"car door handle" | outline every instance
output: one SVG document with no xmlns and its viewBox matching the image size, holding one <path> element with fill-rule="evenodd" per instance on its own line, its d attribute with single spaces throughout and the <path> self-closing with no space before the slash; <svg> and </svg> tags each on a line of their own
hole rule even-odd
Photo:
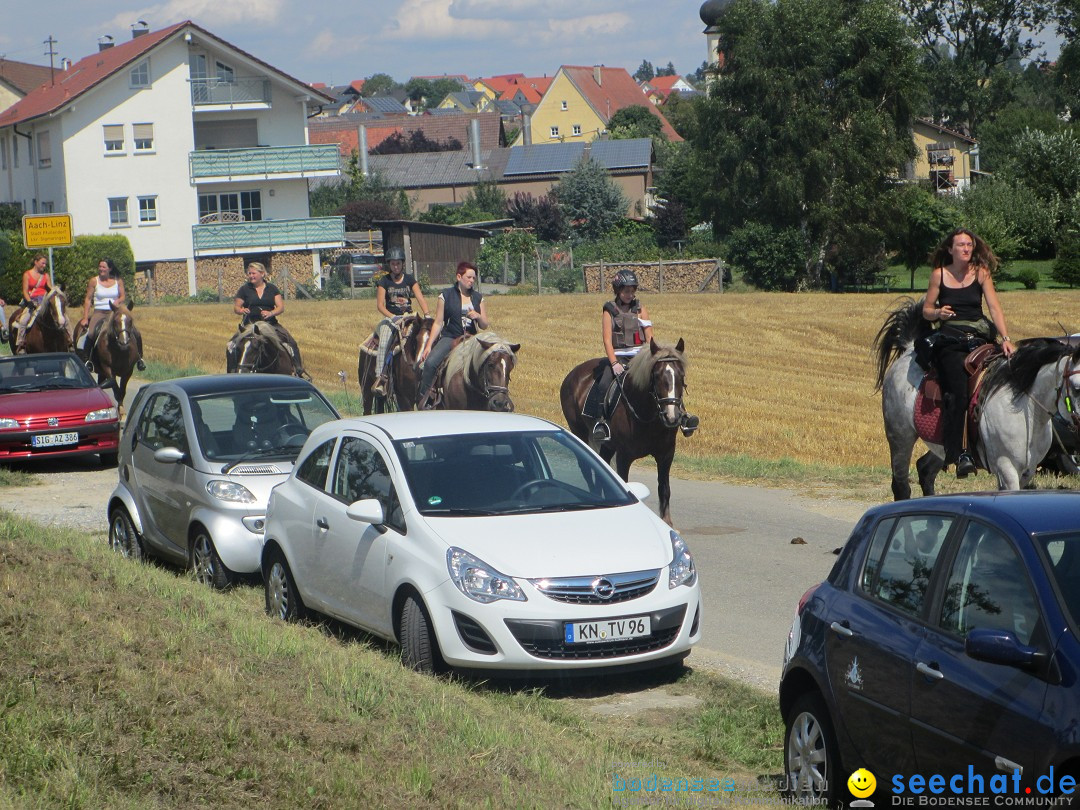
<svg viewBox="0 0 1080 810">
<path fill-rule="evenodd" d="M 317 518 L 316 523 L 317 527 L 324 530 L 329 530 L 329 525 L 328 521 L 324 518 Z"/>
<path fill-rule="evenodd" d="M 940 680 L 944 678 L 944 674 L 937 668 L 920 661 L 916 667 L 917 671 L 927 677 L 936 680 Z"/>
<path fill-rule="evenodd" d="M 854 631 L 846 625 L 834 621 L 830 625 L 831 630 L 844 637 L 851 637 L 854 635 Z"/>
</svg>

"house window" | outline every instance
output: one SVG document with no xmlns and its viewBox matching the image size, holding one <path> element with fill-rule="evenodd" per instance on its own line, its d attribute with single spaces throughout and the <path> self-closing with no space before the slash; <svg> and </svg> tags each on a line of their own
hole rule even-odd
<svg viewBox="0 0 1080 810">
<path fill-rule="evenodd" d="M 47 168 L 51 166 L 51 153 L 50 134 L 48 130 L 37 133 L 38 164 L 40 168 Z"/>
<path fill-rule="evenodd" d="M 241 212 L 246 221 L 258 221 L 262 220 L 261 202 L 261 192 L 257 191 L 241 192 Z"/>
<path fill-rule="evenodd" d="M 575 136 L 580 136 L 582 133 L 581 124 L 574 124 L 572 130 L 572 134 Z"/>
<path fill-rule="evenodd" d="M 153 123 L 147 123 L 141 124 L 137 123 L 133 125 L 133 135 L 135 151 L 152 151 L 154 147 Z"/>
<path fill-rule="evenodd" d="M 124 151 L 124 129 L 123 125 L 103 125 L 105 153 L 120 153 Z"/>
<path fill-rule="evenodd" d="M 563 111 L 567 111 L 568 109 L 568 103 L 566 100 L 562 100 L 564 101 L 561 101 L 561 110 Z"/>
<path fill-rule="evenodd" d="M 54 203 L 51 201 L 43 201 L 40 205 L 40 209 L 41 213 L 45 214 L 54 213 Z"/>
<path fill-rule="evenodd" d="M 138 197 L 139 205 L 139 219 L 140 223 L 156 223 L 158 220 L 158 215 L 156 203 L 157 197 L 155 196 Z"/>
<path fill-rule="evenodd" d="M 232 84 L 235 83 L 235 71 L 231 66 L 217 61 L 216 66 L 216 77 L 219 82 Z"/>
<path fill-rule="evenodd" d="M 128 202 L 126 197 L 122 198 L 109 198 L 108 202 L 109 204 L 110 227 L 121 227 L 129 225 L 128 214 Z"/>
<path fill-rule="evenodd" d="M 550 138 L 559 138 L 559 126 L 550 126 Z"/>
<path fill-rule="evenodd" d="M 214 219 L 218 221 L 262 221 L 261 200 L 261 191 L 251 191 L 239 193 L 200 194 L 198 199 L 199 213 L 200 220 L 217 215 Z M 225 214 L 234 215 L 231 217 L 221 217 Z"/>
<path fill-rule="evenodd" d="M 150 86 L 150 74 L 149 59 L 145 59 L 133 68 L 129 74 L 129 83 L 131 88 L 144 88 Z"/>
</svg>

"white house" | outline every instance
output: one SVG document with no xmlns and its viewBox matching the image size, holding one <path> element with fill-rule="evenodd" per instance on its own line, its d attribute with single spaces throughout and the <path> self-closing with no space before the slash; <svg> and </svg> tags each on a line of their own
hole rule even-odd
<svg viewBox="0 0 1080 810">
<path fill-rule="evenodd" d="M 341 217 L 309 218 L 307 179 L 340 175 L 340 159 L 336 145 L 308 145 L 306 118 L 330 98 L 188 21 L 156 31 L 135 29 L 131 40 L 118 44 L 99 44 L 99 51 L 72 65 L 0 114 L 0 200 L 21 203 L 25 213 L 70 212 L 76 234 L 124 233 L 131 243 L 139 269 L 149 271 L 162 284 L 171 276 L 175 293 L 193 294 L 226 268 L 231 282 L 246 261 L 258 259 L 309 279 L 319 273 L 319 250 L 343 245 L 344 227 Z"/>
</svg>

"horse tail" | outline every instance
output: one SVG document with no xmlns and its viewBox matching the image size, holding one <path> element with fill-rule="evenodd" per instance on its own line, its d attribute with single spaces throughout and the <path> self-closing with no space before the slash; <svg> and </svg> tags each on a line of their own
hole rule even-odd
<svg viewBox="0 0 1080 810">
<path fill-rule="evenodd" d="M 923 298 L 916 300 L 909 297 L 903 297 L 889 314 L 873 341 L 877 370 L 875 390 L 881 390 L 886 372 L 892 363 L 902 355 L 913 344 L 915 340 L 931 331 L 931 326 L 922 316 Z"/>
</svg>

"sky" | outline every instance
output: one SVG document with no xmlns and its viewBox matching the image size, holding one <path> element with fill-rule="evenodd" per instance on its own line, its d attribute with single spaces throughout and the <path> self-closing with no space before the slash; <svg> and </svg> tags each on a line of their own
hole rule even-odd
<svg viewBox="0 0 1080 810">
<path fill-rule="evenodd" d="M 131 38 L 131 25 L 144 20 L 153 31 L 187 19 L 301 81 L 340 84 L 385 72 L 401 83 L 416 75 L 464 74 L 472 78 L 507 73 L 552 77 L 561 64 L 621 66 L 633 73 L 644 59 L 661 68 L 672 62 L 681 75 L 695 71 L 707 57 L 699 0 L 164 0 L 155 4 L 130 0 L 52 0 L 39 6 L 36 2 L 6 3 L 0 33 L 0 57 L 48 66 L 46 39 L 55 38 L 56 65 L 63 56 L 75 61 L 96 51 L 99 37 L 108 33 L 118 42 Z"/>
</svg>

